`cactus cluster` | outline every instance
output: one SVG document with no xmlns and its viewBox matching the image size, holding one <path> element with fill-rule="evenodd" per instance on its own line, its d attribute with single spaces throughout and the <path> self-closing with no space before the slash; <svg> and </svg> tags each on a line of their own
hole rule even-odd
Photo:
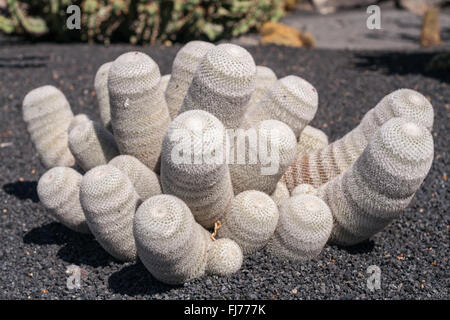
<svg viewBox="0 0 450 320">
<path fill-rule="evenodd" d="M 57 88 L 46 86 L 32 90 L 23 100 L 23 116 L 32 140 L 43 163 L 49 169 L 38 182 L 38 194 L 42 203 L 57 220 L 72 230 L 93 234 L 101 246 L 116 259 L 123 261 L 140 260 L 154 277 L 165 283 L 180 284 L 205 275 L 227 276 L 239 271 L 245 257 L 260 251 L 288 260 L 303 261 L 317 257 L 327 242 L 350 245 L 363 241 L 381 230 L 407 206 L 429 171 L 433 157 L 433 140 L 430 132 L 433 122 L 433 108 L 426 98 L 414 90 L 400 89 L 388 95 L 366 114 L 359 125 L 342 138 L 330 144 L 325 133 L 307 125 L 317 111 L 318 96 L 313 86 L 301 78 L 288 76 L 279 80 L 267 69 L 256 67 L 252 57 L 244 48 L 229 44 L 213 45 L 195 41 L 182 48 L 174 62 L 172 74 L 161 77 L 158 66 L 152 58 L 141 52 L 129 52 L 100 67 L 95 80 L 101 123 L 84 114 L 73 115 L 67 100 Z M 244 114 L 257 116 L 252 127 L 242 119 Z M 244 163 L 229 161 L 231 155 L 244 158 Z"/>
<path fill-rule="evenodd" d="M 186 41 L 196 39 L 202 39 L 213 41 L 223 38 L 234 37 L 260 27 L 266 21 L 277 21 L 284 13 L 284 0 L 241 0 L 223 1 L 199 0 L 161 0 L 157 1 L 135 0 L 42 0 L 36 1 L 6 0 L 7 7 L 5 13 L 0 12 L 0 31 L 10 34 L 23 34 L 35 37 L 45 36 L 61 41 L 72 40 L 107 43 L 114 41 L 125 41 L 133 43 L 153 43 L 157 41 Z M 81 12 L 80 30 L 69 30 L 66 26 L 66 21 L 70 15 L 66 11 L 69 5 L 77 5 Z"/>
</svg>

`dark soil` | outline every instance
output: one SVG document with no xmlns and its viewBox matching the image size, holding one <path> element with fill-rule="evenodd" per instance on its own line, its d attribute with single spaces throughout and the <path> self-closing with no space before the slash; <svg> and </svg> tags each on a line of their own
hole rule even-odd
<svg viewBox="0 0 450 320">
<path fill-rule="evenodd" d="M 332 141 L 342 136 L 359 122 L 365 112 L 371 108 L 385 95 L 396 89 L 404 87 L 416 89 L 431 99 L 436 112 L 433 133 L 435 140 L 435 161 L 428 176 L 404 215 L 369 241 L 350 248 L 326 246 L 318 259 L 304 263 L 285 263 L 261 252 L 245 260 L 243 267 L 238 273 L 228 278 L 205 277 L 177 287 L 167 286 L 156 281 L 140 263 L 119 263 L 109 256 L 91 236 L 78 234 L 53 221 L 39 201 L 36 191 L 37 180 L 45 171 L 28 136 L 21 114 L 21 104 L 26 93 L 33 88 L 47 84 L 55 85 L 65 93 L 75 113 L 87 113 L 99 119 L 93 84 L 95 73 L 100 65 L 135 47 L 122 45 L 108 47 L 83 45 L 21 45 L 0 46 L 0 285 L 0 298 L 43 299 L 236 299 L 449 299 L 450 277 L 449 256 L 450 206 L 447 175 L 449 171 L 450 91 L 449 74 L 424 74 L 424 66 L 432 56 L 431 52 L 408 53 L 330 51 L 296 49 L 277 47 L 249 47 L 257 63 L 270 66 L 279 77 L 296 74 L 310 81 L 318 90 L 320 99 L 319 110 L 311 124 L 324 130 Z M 179 47 L 150 46 L 136 49 L 146 52 L 159 63 L 162 74 L 169 73 L 173 59 Z M 67 277 L 66 268 L 72 264 L 82 267 L 81 289 L 69 290 L 66 286 Z M 381 267 L 381 289 L 372 292 L 367 287 L 367 268 L 372 265 Z"/>
</svg>

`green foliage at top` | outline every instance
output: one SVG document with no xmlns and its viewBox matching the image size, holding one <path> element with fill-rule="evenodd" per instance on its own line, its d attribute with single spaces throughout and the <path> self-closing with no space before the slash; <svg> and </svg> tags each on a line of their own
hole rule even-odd
<svg viewBox="0 0 450 320">
<path fill-rule="evenodd" d="M 200 39 L 212 41 L 233 36 L 237 36 L 258 28 L 266 21 L 277 21 L 283 14 L 284 0 L 227 0 L 223 1 L 211 0 L 161 0 L 157 1 L 131 0 L 31 0 L 24 1 L 13 0 L 6 0 L 7 5 L 6 10 L 0 11 L 0 30 L 9 34 L 21 34 L 36 37 L 44 37 L 58 41 L 83 41 L 108 43 L 112 41 L 122 41 L 134 43 L 153 43 L 157 41 L 186 41 L 194 39 Z M 81 30 L 68 30 L 66 26 L 67 18 L 71 15 L 66 12 L 68 5 L 78 5 L 81 10 Z"/>
</svg>

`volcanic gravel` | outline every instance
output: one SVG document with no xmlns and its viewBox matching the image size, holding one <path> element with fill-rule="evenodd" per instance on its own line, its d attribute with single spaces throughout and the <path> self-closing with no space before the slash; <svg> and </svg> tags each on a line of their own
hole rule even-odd
<svg viewBox="0 0 450 320">
<path fill-rule="evenodd" d="M 319 91 L 319 109 L 312 123 L 326 132 L 332 141 L 342 136 L 359 123 L 362 116 L 384 96 L 396 89 L 404 87 L 416 89 L 429 98 L 435 109 L 435 122 L 433 132 L 435 147 L 435 159 L 430 172 L 409 207 L 400 218 L 370 240 L 354 247 L 346 248 L 327 245 L 317 259 L 303 263 L 288 263 L 269 256 L 263 251 L 245 260 L 241 270 L 233 276 L 223 277 L 206 276 L 181 286 L 167 286 L 154 279 L 141 263 L 121 263 L 111 258 L 91 236 L 78 234 L 55 222 L 40 203 L 36 191 L 37 180 L 45 171 L 31 142 L 21 115 L 21 104 L 26 93 L 36 87 L 49 84 L 59 87 L 66 95 L 75 113 L 87 113 L 99 119 L 93 83 L 96 70 L 102 64 L 129 50 L 143 50 L 157 61 L 163 74 L 169 73 L 173 59 L 180 46 L 165 47 L 161 46 L 133 47 L 124 44 L 107 47 L 94 45 L 13 44 L 0 47 L 0 298 L 11 299 L 286 299 L 449 299 L 450 278 L 449 255 L 449 196 L 447 176 L 449 172 L 450 94 L 449 75 L 429 74 L 422 71 L 432 52 L 409 53 L 328 51 L 286 48 L 273 46 L 249 48 L 257 64 L 270 66 L 280 78 L 290 74 L 299 75 L 312 83 Z M 81 288 L 69 290 L 66 285 L 67 278 L 66 269 L 73 263 L 81 268 Z M 367 268 L 372 265 L 381 267 L 381 289 L 372 291 L 367 288 Z"/>
</svg>

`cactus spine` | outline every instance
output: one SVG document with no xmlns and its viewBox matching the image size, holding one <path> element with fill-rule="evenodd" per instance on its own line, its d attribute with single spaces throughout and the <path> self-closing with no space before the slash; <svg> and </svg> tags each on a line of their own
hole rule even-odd
<svg viewBox="0 0 450 320">
<path fill-rule="evenodd" d="M 111 120 L 110 101 L 108 87 L 108 76 L 110 68 L 111 68 L 112 62 L 108 62 L 99 67 L 95 77 L 94 84 L 100 115 L 101 121 L 104 127 L 111 131 L 112 129 L 111 124 Z"/>
<path fill-rule="evenodd" d="M 273 236 L 270 240 L 267 246 L 267 251 L 271 254 L 280 258 L 295 261 L 303 261 L 315 258 L 320 254 L 330 235 L 333 223 L 333 218 L 329 208 L 326 203 L 316 196 L 310 195 L 297 195 L 283 202 L 280 207 L 280 215 L 278 225 Z"/>
<path fill-rule="evenodd" d="M 247 105 L 255 88 L 256 68 L 253 58 L 248 51 L 239 46 L 231 44 L 221 44 L 208 51 L 198 67 L 183 102 L 180 113 L 190 110 L 199 109 L 209 112 L 218 118 L 226 128 L 239 128 L 241 124 Z"/>
<path fill-rule="evenodd" d="M 83 121 L 75 126 L 69 133 L 69 147 L 76 160 L 76 162 L 83 170 L 87 171 L 97 166 L 107 164 L 109 160 L 110 160 L 119 154 L 119 153 L 116 143 L 112 134 L 99 123 L 92 121 Z"/>
<path fill-rule="evenodd" d="M 136 191 L 139 195 L 142 201 L 146 200 L 152 196 L 157 195 L 162 193 L 160 183 L 158 178 L 156 174 L 137 159 L 131 156 L 127 155 L 119 155 L 110 161 L 109 164 L 119 169 L 129 178 L 133 185 Z"/>
<path fill-rule="evenodd" d="M 146 54 L 139 52 L 129 52 L 118 57 L 111 66 L 108 78 L 108 88 L 110 96 L 111 116 L 111 122 L 114 134 L 119 150 L 123 154 L 132 155 L 153 170 L 157 164 L 161 150 L 161 145 L 164 134 L 170 122 L 170 118 L 162 90 L 160 90 L 160 73 L 158 65 Z"/>
<path fill-rule="evenodd" d="M 31 139 L 45 167 L 49 168 L 60 166 L 71 166 L 75 164 L 75 160 L 70 151 L 68 145 L 68 134 L 67 130 L 73 118 L 73 114 L 68 101 L 62 92 L 53 86 L 47 85 L 35 89 L 29 92 L 24 98 L 22 111 L 24 120 L 27 124 L 27 129 L 31 137 Z"/>
<path fill-rule="evenodd" d="M 394 117 L 402 117 L 424 126 L 428 129 L 432 129 L 434 114 L 433 107 L 427 99 L 418 92 L 410 89 L 399 89 L 386 96 L 372 109 L 364 116 L 360 124 L 342 138 L 334 142 L 322 149 L 306 155 L 302 155 L 296 158 L 293 164 L 287 170 L 282 179 L 286 184 L 290 191 L 299 184 L 307 183 L 317 187 L 331 180 L 347 169 L 361 154 L 374 133 L 380 127 L 390 119 Z"/>
<path fill-rule="evenodd" d="M 195 73 L 196 69 L 207 52 L 209 50 L 215 46 L 211 43 L 200 41 L 190 41 L 178 51 L 173 63 L 171 77 L 167 86 L 167 90 L 165 92 L 165 96 L 171 118 L 173 119 L 177 116 Z"/>
<path fill-rule="evenodd" d="M 102 165 L 88 171 L 83 177 L 80 188 L 80 200 L 90 229 L 97 240 L 106 251 L 118 260 L 125 261 L 132 261 L 136 259 L 136 249 L 133 234 L 133 219 L 137 208 L 141 202 L 129 178 L 118 169 L 110 165 Z"/>
<path fill-rule="evenodd" d="M 196 222 L 190 210 L 184 202 L 174 196 L 168 195 L 157 195 L 148 199 L 138 208 L 134 220 L 134 234 L 139 258 L 153 276 L 164 283 L 173 284 L 181 284 L 204 275 L 207 261 L 208 242 L 205 238 L 205 230 Z"/>
<path fill-rule="evenodd" d="M 207 112 L 200 110 L 192 110 L 181 114 L 172 121 L 164 139 L 161 160 L 161 182 L 164 193 L 175 195 L 186 203 L 191 210 L 197 222 L 207 228 L 212 227 L 216 221 L 222 217 L 228 204 L 233 196 L 233 192 L 228 167 L 225 161 L 225 150 L 227 143 L 227 135 L 221 122 L 215 117 Z M 184 153 L 182 158 L 177 157 L 180 152 Z"/>
<path fill-rule="evenodd" d="M 279 216 L 278 208 L 275 202 L 266 194 L 262 192 L 253 190 L 249 190 L 238 194 L 232 201 L 227 211 L 227 213 L 221 221 L 222 225 L 218 232 L 218 238 L 228 238 L 234 240 L 241 248 L 244 255 L 251 255 L 264 247 L 272 236 L 277 225 Z"/>
<path fill-rule="evenodd" d="M 318 194 L 330 207 L 335 221 L 330 242 L 345 245 L 351 245 L 363 241 L 379 231 L 400 215 L 412 199 L 430 169 L 433 158 L 433 139 L 426 127 L 418 125 L 403 118 L 393 118 L 387 122 L 379 129 L 357 161 L 345 172 L 319 188 Z"/>
<path fill-rule="evenodd" d="M 79 193 L 82 176 L 72 168 L 64 167 L 54 167 L 46 172 L 39 180 L 37 188 L 38 195 L 41 202 L 52 214 L 60 223 L 72 230 L 83 233 L 90 233 L 83 210 L 80 203 Z"/>
</svg>

